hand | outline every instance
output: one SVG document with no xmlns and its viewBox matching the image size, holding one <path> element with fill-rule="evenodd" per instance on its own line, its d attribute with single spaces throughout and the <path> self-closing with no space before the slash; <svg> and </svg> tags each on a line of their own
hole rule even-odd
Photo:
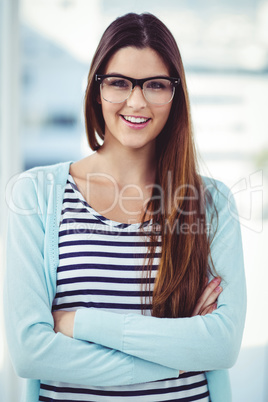
<svg viewBox="0 0 268 402">
<path fill-rule="evenodd" d="M 217 303 L 216 302 L 218 297 L 222 290 L 222 287 L 219 286 L 222 278 L 216 277 L 208 284 L 206 286 L 201 296 L 198 300 L 196 306 L 192 315 L 192 317 L 198 315 L 204 315 L 212 313 L 217 307 Z M 186 371 L 180 370 L 179 373 L 180 375 L 184 373 Z"/>
<path fill-rule="evenodd" d="M 219 295 L 222 291 L 222 287 L 220 286 L 221 278 L 217 277 L 216 277 L 208 284 L 206 286 L 201 296 L 198 300 L 195 308 L 193 312 L 192 316 L 200 315 L 204 315 L 212 313 L 217 307 L 217 299 Z"/>
<path fill-rule="evenodd" d="M 67 311 L 61 310 L 63 311 L 56 311 L 52 313 L 54 320 L 54 330 L 56 333 L 60 332 L 65 335 L 73 338 L 74 320 L 76 311 Z"/>
<path fill-rule="evenodd" d="M 192 316 L 200 315 L 204 315 L 212 313 L 217 307 L 217 299 L 222 290 L 220 286 L 221 278 L 215 278 L 207 285 L 198 301 L 194 310 Z M 62 310 L 53 312 L 54 324 L 54 329 L 55 333 L 60 332 L 66 336 L 73 337 L 74 320 L 75 316 L 75 311 L 70 311 L 72 312 Z"/>
</svg>

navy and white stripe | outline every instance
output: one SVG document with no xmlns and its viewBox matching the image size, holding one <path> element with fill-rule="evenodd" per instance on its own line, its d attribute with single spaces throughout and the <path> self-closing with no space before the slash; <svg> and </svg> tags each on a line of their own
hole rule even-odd
<svg viewBox="0 0 268 402">
<path fill-rule="evenodd" d="M 151 308 L 150 302 L 155 278 L 161 254 L 161 242 L 157 244 L 152 273 L 152 284 L 149 292 L 141 285 L 146 282 L 142 269 L 146 255 L 151 223 L 147 222 L 142 233 L 139 224 L 122 224 L 103 217 L 88 205 L 77 188 L 71 175 L 69 175 L 65 191 L 62 210 L 62 216 L 59 231 L 59 264 L 57 272 L 57 292 L 53 305 L 53 310 L 73 310 L 90 307 L 101 308 L 119 313 L 138 312 L 149 315 Z M 209 395 L 205 373 L 184 373 L 177 379 L 170 379 L 142 384 L 112 387 L 83 387 L 73 384 L 54 382 L 41 382 L 39 401 L 49 402 L 70 401 L 104 402 L 113 401 L 131 402 L 138 401 L 142 402 L 173 401 L 196 401 L 209 402 Z"/>
</svg>

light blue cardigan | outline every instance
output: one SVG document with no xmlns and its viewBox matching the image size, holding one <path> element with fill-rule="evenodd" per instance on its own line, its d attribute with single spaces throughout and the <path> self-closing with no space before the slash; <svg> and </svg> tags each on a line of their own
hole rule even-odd
<svg viewBox="0 0 268 402">
<path fill-rule="evenodd" d="M 50 166 L 35 168 L 20 175 L 16 181 L 10 182 L 7 191 L 9 211 L 9 219 L 7 239 L 7 265 L 4 295 L 5 315 L 7 336 L 11 358 L 17 374 L 28 379 L 23 402 L 38 402 L 40 380 L 50 380 L 75 383 L 90 386 L 113 386 L 152 381 L 179 376 L 179 370 L 192 371 L 205 370 L 212 402 L 231 402 L 231 393 L 227 369 L 235 363 L 239 352 L 244 325 L 246 306 L 246 293 L 240 228 L 235 205 L 230 192 L 226 186 L 217 181 L 218 191 L 208 178 L 203 178 L 211 193 L 219 213 L 219 226 L 212 245 L 212 256 L 216 270 L 223 279 L 223 290 L 219 298 L 217 310 L 212 314 L 190 318 L 164 319 L 133 314 L 119 314 L 93 309 L 79 309 L 75 315 L 74 339 L 53 332 L 53 318 L 51 314 L 51 307 L 56 291 L 56 274 L 58 263 L 58 232 L 64 191 L 69 169 L 70 162 Z"/>
</svg>

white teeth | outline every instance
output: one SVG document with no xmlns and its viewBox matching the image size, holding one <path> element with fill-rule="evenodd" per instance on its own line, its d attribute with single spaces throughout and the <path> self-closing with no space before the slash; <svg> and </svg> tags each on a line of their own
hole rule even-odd
<svg viewBox="0 0 268 402">
<path fill-rule="evenodd" d="M 148 121 L 149 119 L 137 117 L 138 118 L 131 116 L 123 116 L 125 120 L 126 120 L 132 123 L 144 123 Z"/>
</svg>

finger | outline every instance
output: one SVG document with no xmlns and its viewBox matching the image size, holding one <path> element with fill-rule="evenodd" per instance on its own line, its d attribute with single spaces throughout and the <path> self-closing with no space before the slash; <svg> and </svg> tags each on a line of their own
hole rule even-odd
<svg viewBox="0 0 268 402">
<path fill-rule="evenodd" d="M 201 311 L 205 308 L 211 305 L 217 301 L 218 297 L 222 291 L 222 287 L 221 286 L 217 286 L 210 294 L 201 308 Z"/>
<path fill-rule="evenodd" d="M 216 301 L 217 297 L 217 292 L 213 294 L 214 290 L 220 285 L 221 279 L 222 278 L 216 277 L 207 285 L 201 296 L 198 300 L 196 306 L 194 310 L 193 315 L 198 315 L 200 311 L 206 307 L 210 304 Z"/>
<path fill-rule="evenodd" d="M 210 314 L 217 309 L 217 303 L 213 303 L 212 305 L 208 306 L 201 311 L 200 314 L 202 316 L 207 315 L 205 314 Z"/>
<path fill-rule="evenodd" d="M 216 287 L 218 286 L 221 280 L 221 279 L 217 277 L 218 278 L 214 278 L 205 288 L 201 296 L 198 300 L 192 315 L 198 315 L 202 309 L 209 304 L 207 301 L 208 298 Z"/>
</svg>

